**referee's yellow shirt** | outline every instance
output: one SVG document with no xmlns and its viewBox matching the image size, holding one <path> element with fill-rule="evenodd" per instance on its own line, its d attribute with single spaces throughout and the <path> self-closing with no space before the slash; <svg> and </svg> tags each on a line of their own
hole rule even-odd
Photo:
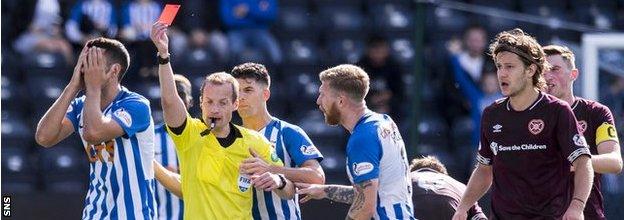
<svg viewBox="0 0 624 220">
<path fill-rule="evenodd" d="M 186 125 L 181 134 L 177 135 L 167 129 L 175 144 L 180 164 L 182 188 L 184 199 L 184 219 L 223 219 L 227 220 L 252 219 L 252 193 L 253 189 L 249 178 L 239 173 L 239 166 L 244 159 L 252 157 L 248 148 L 254 149 L 266 162 L 278 165 L 283 165 L 270 143 L 260 133 L 235 125 L 242 137 L 236 138 L 233 144 L 225 148 L 220 145 L 215 136 L 211 133 L 202 136 L 202 132 L 208 127 L 201 121 L 187 115 Z"/>
</svg>

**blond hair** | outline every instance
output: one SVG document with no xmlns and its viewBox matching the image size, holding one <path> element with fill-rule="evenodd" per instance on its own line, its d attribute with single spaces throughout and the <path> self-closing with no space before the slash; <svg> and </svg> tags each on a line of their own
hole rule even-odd
<svg viewBox="0 0 624 220">
<path fill-rule="evenodd" d="M 428 168 L 444 174 L 448 174 L 446 167 L 434 156 L 422 156 L 424 157 L 414 159 L 411 161 L 410 170 L 412 172 L 416 170 L 424 168 Z"/>
<path fill-rule="evenodd" d="M 223 85 L 228 83 L 231 84 L 232 92 L 232 100 L 233 102 L 237 100 L 239 92 L 239 85 L 237 80 L 231 75 L 225 72 L 217 72 L 209 75 L 205 78 L 202 84 L 201 91 L 202 95 L 207 84 L 218 85 Z"/>
<path fill-rule="evenodd" d="M 321 81 L 328 83 L 329 87 L 340 92 L 344 92 L 354 101 L 358 102 L 363 101 L 367 94 L 369 89 L 369 76 L 364 70 L 357 66 L 349 64 L 342 64 L 322 71 L 319 75 Z"/>
<path fill-rule="evenodd" d="M 570 69 L 576 69 L 575 62 L 575 56 L 574 54 L 568 47 L 556 45 L 550 45 L 543 47 L 543 50 L 547 57 L 548 56 L 558 55 L 562 56 L 563 60 L 567 63 Z"/>
</svg>

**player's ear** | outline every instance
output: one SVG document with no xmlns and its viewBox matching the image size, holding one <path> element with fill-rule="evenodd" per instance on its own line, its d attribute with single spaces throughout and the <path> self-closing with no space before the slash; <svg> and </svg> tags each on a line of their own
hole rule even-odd
<svg viewBox="0 0 624 220">
<path fill-rule="evenodd" d="M 572 81 L 575 81 L 578 77 L 579 73 L 578 69 L 574 68 L 576 69 L 572 69 L 570 75 L 571 73 L 571 77 Z"/>
<path fill-rule="evenodd" d="M 270 98 L 271 93 L 269 88 L 267 87 L 263 89 L 263 98 L 265 102 L 269 100 L 268 99 Z"/>
<path fill-rule="evenodd" d="M 236 111 L 237 110 L 239 105 L 239 101 L 237 97 L 236 99 L 233 100 L 233 107 L 234 107 L 233 111 Z"/>
<path fill-rule="evenodd" d="M 537 68 L 538 67 L 534 64 L 530 64 L 526 69 L 527 72 L 528 70 L 528 74 L 529 78 L 533 77 L 534 74 L 536 74 Z"/>
</svg>

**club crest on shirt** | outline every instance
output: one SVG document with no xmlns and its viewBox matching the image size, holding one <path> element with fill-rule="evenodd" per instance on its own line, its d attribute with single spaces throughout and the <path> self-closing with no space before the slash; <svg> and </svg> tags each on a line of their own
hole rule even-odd
<svg viewBox="0 0 624 220">
<path fill-rule="evenodd" d="M 239 173 L 238 182 L 238 187 L 240 192 L 245 192 L 250 188 L 251 184 L 251 179 L 249 179 L 246 175 L 242 174 Z"/>
<path fill-rule="evenodd" d="M 573 140 L 574 144 L 580 147 L 587 147 L 587 143 L 585 138 L 583 138 L 585 137 L 578 134 L 576 134 L 573 136 Z"/>
<path fill-rule="evenodd" d="M 581 133 L 582 133 L 583 135 L 586 130 L 588 125 L 586 121 L 584 120 L 580 120 L 582 121 L 578 121 L 578 126 Z"/>
<path fill-rule="evenodd" d="M 498 147 L 498 143 L 494 142 L 493 141 L 490 145 L 491 150 L 494 155 L 497 155 Z"/>
<path fill-rule="evenodd" d="M 356 176 L 358 176 L 366 174 L 372 171 L 374 167 L 371 163 L 367 162 L 363 162 L 359 163 L 353 163 L 353 171 Z"/>
<path fill-rule="evenodd" d="M 302 145 L 300 148 L 302 154 L 310 156 L 311 155 L 319 154 L 318 153 L 318 151 L 316 147 L 312 145 L 308 146 L 306 145 Z"/>
<path fill-rule="evenodd" d="M 113 113 L 116 117 L 120 119 L 120 120 L 125 126 L 130 127 L 132 124 L 132 120 L 131 116 L 124 108 L 120 108 Z"/>
<path fill-rule="evenodd" d="M 539 119 L 532 119 L 528 124 L 528 129 L 533 135 L 537 135 L 538 134 L 544 129 L 545 125 L 543 120 Z"/>
</svg>

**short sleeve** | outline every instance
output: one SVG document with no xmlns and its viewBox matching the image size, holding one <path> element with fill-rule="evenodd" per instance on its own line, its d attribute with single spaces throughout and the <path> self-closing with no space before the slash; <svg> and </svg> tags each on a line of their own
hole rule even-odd
<svg viewBox="0 0 624 220">
<path fill-rule="evenodd" d="M 121 102 L 116 106 L 112 110 L 111 118 L 117 122 L 123 129 L 127 136 L 134 136 L 138 132 L 144 131 L 149 127 L 151 120 L 151 116 L 150 112 L 149 103 L 137 100 L 130 100 Z"/>
<path fill-rule="evenodd" d="M 307 135 L 301 128 L 297 127 L 285 127 L 282 129 L 283 135 L 283 140 L 288 153 L 293 160 L 297 166 L 301 166 L 304 162 L 308 160 L 315 159 L 322 162 L 323 157 L 319 150 L 315 146 Z"/>
<path fill-rule="evenodd" d="M 382 154 L 380 142 L 376 139 L 377 135 L 368 135 L 363 133 L 361 134 L 353 135 L 349 141 L 347 148 L 347 165 L 352 177 L 354 183 L 359 183 L 379 177 L 379 167 Z"/>
<path fill-rule="evenodd" d="M 598 125 L 595 132 L 596 138 L 595 142 L 596 146 L 605 141 L 612 141 L 619 142 L 612 113 L 606 106 L 601 106 L 596 113 L 597 114 L 593 117 L 599 121 L 593 122 Z"/>
<path fill-rule="evenodd" d="M 482 119 L 481 117 L 480 141 L 478 150 L 477 155 L 477 160 L 480 164 L 487 165 L 492 165 L 493 161 L 493 157 L 494 155 L 492 149 L 490 148 L 490 144 L 491 144 L 486 135 L 487 129 L 484 129 L 488 127 L 486 120 L 486 112 L 485 110 Z"/>
<path fill-rule="evenodd" d="M 272 145 L 266 138 L 259 134 L 255 135 L 253 135 L 252 142 L 251 148 L 259 154 L 258 156 L 262 158 L 265 161 L 273 165 L 283 166 L 283 163 L 276 153 L 274 148 Z"/>
<path fill-rule="evenodd" d="M 178 134 L 174 133 L 168 125 L 165 125 L 167 132 L 173 141 L 175 145 L 177 151 L 181 152 L 185 151 L 190 148 L 190 143 L 194 143 L 200 137 L 200 133 L 203 132 L 202 127 L 205 128 L 204 124 L 201 120 L 193 118 L 187 113 L 185 124 L 182 133 Z"/>
<path fill-rule="evenodd" d="M 79 120 L 78 116 L 80 113 L 82 109 L 84 99 L 80 98 L 77 98 L 72 101 L 67 110 L 66 114 L 66 118 L 70 120 L 74 128 L 74 131 L 77 132 L 79 131 Z"/>
<path fill-rule="evenodd" d="M 591 156 L 590 152 L 585 139 L 579 130 L 578 126 L 577 121 L 571 109 L 568 105 L 564 105 L 564 106 L 560 108 L 557 118 L 557 130 L 556 128 L 557 136 L 556 134 L 558 143 L 561 148 L 562 156 L 566 157 L 569 163 L 573 163 L 578 157 L 582 155 L 586 155 Z"/>
</svg>

